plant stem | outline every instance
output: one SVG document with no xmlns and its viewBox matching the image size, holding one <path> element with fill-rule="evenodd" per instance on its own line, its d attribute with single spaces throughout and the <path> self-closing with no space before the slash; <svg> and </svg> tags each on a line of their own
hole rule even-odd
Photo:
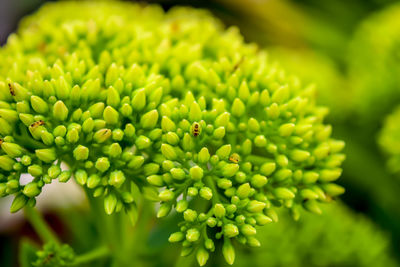
<svg viewBox="0 0 400 267">
<path fill-rule="evenodd" d="M 52 242 L 58 245 L 61 243 L 58 239 L 58 238 L 54 232 L 47 223 L 38 211 L 34 208 L 26 206 L 24 210 L 26 219 L 28 220 L 39 236 L 43 242 L 47 243 L 48 242 Z"/>
<path fill-rule="evenodd" d="M 100 247 L 95 249 L 84 254 L 77 256 L 73 264 L 73 266 L 80 266 L 83 264 L 85 264 L 104 257 L 108 256 L 110 253 L 110 251 L 108 247 L 106 246 L 102 246 Z"/>
<path fill-rule="evenodd" d="M 205 177 L 205 184 L 211 189 L 213 193 L 212 200 L 213 205 L 220 203 L 220 198 L 219 200 L 218 192 L 216 187 L 212 176 L 210 175 Z"/>
</svg>

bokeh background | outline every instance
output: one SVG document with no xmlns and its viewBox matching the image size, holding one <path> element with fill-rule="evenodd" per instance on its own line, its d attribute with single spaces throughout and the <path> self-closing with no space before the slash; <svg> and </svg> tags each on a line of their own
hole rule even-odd
<svg viewBox="0 0 400 267">
<path fill-rule="evenodd" d="M 346 188 L 346 193 L 341 197 L 343 204 L 319 218 L 309 214 L 299 223 L 286 223 L 282 226 L 275 225 L 261 235 L 262 248 L 257 252 L 242 251 L 238 259 L 237 266 L 270 266 L 296 266 L 327 266 L 400 266 L 400 175 L 391 173 L 386 166 L 387 158 L 378 145 L 378 136 L 385 118 L 400 102 L 400 71 L 400 59 L 400 49 L 398 44 L 383 52 L 378 49 L 391 41 L 387 36 L 398 36 L 394 43 L 400 40 L 400 26 L 394 25 L 397 17 L 400 22 L 400 12 L 394 16 L 393 22 L 381 15 L 396 9 L 397 1 L 388 0 L 192 0 L 184 1 L 145 1 L 161 4 L 166 10 L 176 5 L 188 5 L 208 9 L 228 25 L 237 25 L 247 41 L 256 43 L 268 50 L 272 60 L 278 61 L 290 72 L 300 77 L 304 81 L 317 83 L 319 103 L 329 106 L 331 111 L 328 120 L 333 126 L 335 138 L 345 140 L 347 157 L 342 178 L 338 182 Z M 90 218 L 81 215 L 85 213 L 84 198 L 71 183 L 70 188 L 73 198 L 51 193 L 51 187 L 39 203 L 47 219 L 64 240 L 77 244 L 78 250 L 90 246 L 89 238 L 95 239 L 96 233 L 90 229 Z M 30 237 L 33 241 L 38 240 L 29 224 L 24 221 L 22 214 L 8 215 L 9 200 L 0 200 L 0 266 L 17 266 L 21 238 Z M 0 0 L 0 43 L 4 44 L 9 34 L 15 30 L 21 17 L 34 11 L 46 1 L 40 0 Z M 147 257 L 141 260 L 150 266 L 165 266 L 172 262 L 176 253 L 170 246 L 159 240 L 167 240 L 168 228 L 175 223 L 172 219 L 161 226 L 154 228 L 146 241 Z M 216 258 L 210 262 L 216 266 L 224 265 Z M 85 238 L 79 239 L 80 233 L 85 233 Z M 156 254 L 160 256 L 156 260 L 151 256 Z"/>
</svg>

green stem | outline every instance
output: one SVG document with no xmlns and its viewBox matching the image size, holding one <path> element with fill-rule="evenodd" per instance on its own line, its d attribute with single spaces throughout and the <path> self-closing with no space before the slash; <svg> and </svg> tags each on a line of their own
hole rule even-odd
<svg viewBox="0 0 400 267">
<path fill-rule="evenodd" d="M 212 199 L 213 207 L 216 204 L 221 202 L 219 198 L 218 192 L 213 179 L 212 176 L 206 176 L 205 179 L 205 184 L 211 189 L 213 193 Z"/>
<path fill-rule="evenodd" d="M 52 242 L 58 245 L 61 243 L 58 239 L 58 238 L 54 232 L 49 226 L 38 211 L 34 208 L 26 206 L 24 210 L 26 219 L 28 220 L 39 236 L 43 242 L 47 243 L 48 242 Z"/>
<path fill-rule="evenodd" d="M 76 266 L 80 266 L 83 264 L 85 264 L 104 257 L 108 256 L 110 253 L 110 251 L 108 247 L 107 246 L 104 246 L 97 248 L 84 254 L 77 256 L 73 264 L 71 265 Z"/>
</svg>

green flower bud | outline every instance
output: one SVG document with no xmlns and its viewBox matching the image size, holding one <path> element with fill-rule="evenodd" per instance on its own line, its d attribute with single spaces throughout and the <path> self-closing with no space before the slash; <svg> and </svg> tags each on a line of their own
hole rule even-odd
<svg viewBox="0 0 400 267">
<path fill-rule="evenodd" d="M 320 185 L 322 189 L 326 192 L 326 194 L 333 197 L 343 194 L 345 191 L 345 189 L 343 187 L 336 184 L 330 183 L 326 183 L 328 184 L 322 184 Z"/>
<path fill-rule="evenodd" d="M 273 192 L 275 196 L 279 199 L 285 199 L 283 200 L 292 199 L 295 197 L 295 194 L 290 190 L 286 188 L 282 187 L 278 188 L 275 188 Z"/>
<path fill-rule="evenodd" d="M 328 169 L 322 170 L 320 171 L 320 175 L 319 180 L 323 182 L 331 182 L 337 180 L 340 176 L 342 172 L 342 170 L 338 168 L 336 169 Z"/>
<path fill-rule="evenodd" d="M 251 247 L 259 247 L 261 246 L 261 242 L 260 244 L 259 240 L 252 236 L 248 236 L 247 239 L 247 244 Z"/>
<path fill-rule="evenodd" d="M 247 206 L 247 210 L 252 213 L 258 213 L 262 211 L 265 208 L 266 204 L 262 202 L 256 200 L 251 200 L 248 204 Z"/>
<path fill-rule="evenodd" d="M 230 114 L 227 112 L 225 112 L 223 113 L 217 117 L 214 124 L 217 127 L 215 128 L 222 127 L 227 127 L 228 124 L 230 119 Z"/>
<path fill-rule="evenodd" d="M 225 134 L 225 129 L 224 127 L 220 127 L 216 129 L 215 129 L 213 133 L 213 137 L 216 139 L 220 139 L 224 138 Z"/>
<path fill-rule="evenodd" d="M 172 208 L 170 204 L 164 203 L 160 206 L 160 207 L 157 213 L 157 218 L 162 218 L 167 216 L 171 210 L 171 208 Z"/>
<path fill-rule="evenodd" d="M 181 232 L 176 232 L 172 234 L 171 234 L 168 240 L 169 242 L 173 243 L 182 241 L 185 237 L 185 235 Z"/>
<path fill-rule="evenodd" d="M 38 187 L 37 183 L 32 182 L 24 186 L 23 193 L 26 196 L 30 198 L 35 197 L 41 193 L 41 189 Z"/>
<path fill-rule="evenodd" d="M 188 195 L 192 197 L 194 197 L 198 195 L 198 189 L 194 187 L 189 187 L 187 191 Z"/>
<path fill-rule="evenodd" d="M 149 138 L 145 136 L 142 135 L 137 138 L 135 143 L 139 150 L 140 149 L 145 149 L 150 147 L 151 146 L 151 142 Z"/>
<path fill-rule="evenodd" d="M 239 169 L 239 165 L 237 164 L 228 164 L 224 166 L 222 170 L 222 175 L 225 177 L 229 178 L 235 175 Z"/>
<path fill-rule="evenodd" d="M 161 192 L 160 192 L 158 196 L 161 201 L 167 202 L 173 199 L 174 197 L 174 193 L 171 191 L 167 189 L 168 190 L 165 190 Z"/>
<path fill-rule="evenodd" d="M 213 194 L 211 189 L 207 187 L 203 187 L 201 188 L 199 193 L 201 197 L 207 200 L 210 200 L 212 198 Z"/>
<path fill-rule="evenodd" d="M 136 156 L 131 159 L 133 160 L 130 160 L 127 166 L 129 167 L 127 168 L 134 169 L 138 169 L 143 165 L 144 161 L 144 157 L 142 156 Z"/>
<path fill-rule="evenodd" d="M 208 162 L 210 158 L 210 155 L 207 148 L 205 147 L 203 147 L 198 154 L 198 161 L 200 164 L 204 164 Z"/>
<path fill-rule="evenodd" d="M 113 87 L 109 87 L 109 89 L 107 91 L 107 105 L 111 106 L 115 108 L 117 108 L 120 102 L 120 95 L 117 90 Z"/>
<path fill-rule="evenodd" d="M 104 204 L 105 212 L 109 215 L 110 215 L 114 212 L 118 202 L 117 198 L 115 194 L 111 192 L 104 198 Z"/>
<path fill-rule="evenodd" d="M 41 160 L 47 163 L 50 163 L 56 160 L 57 157 L 55 149 L 51 148 L 49 149 L 36 149 L 35 152 L 36 156 Z"/>
<path fill-rule="evenodd" d="M 53 131 L 53 135 L 57 137 L 64 137 L 66 135 L 67 131 L 66 127 L 62 125 L 60 125 L 56 127 Z"/>
<path fill-rule="evenodd" d="M 13 158 L 15 158 L 21 156 L 22 152 L 22 148 L 17 144 L 5 142 L 2 142 L 0 146 L 3 151 L 9 156 Z"/>
<path fill-rule="evenodd" d="M 58 176 L 61 172 L 61 168 L 57 165 L 55 165 L 51 166 L 48 170 L 48 174 L 50 177 L 50 178 L 54 179 L 58 177 Z"/>
<path fill-rule="evenodd" d="M 140 122 L 141 126 L 145 129 L 151 129 L 155 127 L 158 120 L 158 114 L 157 110 L 153 110 L 146 113 L 141 117 Z"/>
<path fill-rule="evenodd" d="M 183 214 L 184 216 L 184 220 L 188 222 L 194 222 L 197 218 L 197 212 L 193 210 L 189 209 L 188 209 L 186 210 L 185 210 Z"/>
<path fill-rule="evenodd" d="M 28 166 L 31 165 L 32 159 L 30 156 L 26 155 L 25 155 L 21 158 L 21 162 L 24 166 Z"/>
<path fill-rule="evenodd" d="M 117 188 L 118 188 L 124 183 L 126 178 L 125 177 L 124 173 L 121 171 L 113 171 L 115 172 L 111 172 L 110 176 L 109 181 L 108 183 L 113 186 Z"/>
<path fill-rule="evenodd" d="M 273 221 L 272 220 L 270 217 L 269 217 L 263 214 L 256 214 L 255 217 L 257 224 L 258 225 L 262 226 L 267 224 Z"/>
<path fill-rule="evenodd" d="M 114 143 L 110 145 L 108 149 L 108 153 L 111 158 L 118 158 L 122 153 L 122 149 L 120 145 L 118 144 L 120 143 Z"/>
<path fill-rule="evenodd" d="M 166 144 L 162 144 L 161 147 L 161 151 L 165 158 L 169 160 L 173 160 L 177 159 L 177 155 L 174 148 L 170 145 Z"/>
<path fill-rule="evenodd" d="M 256 229 L 252 226 L 248 224 L 246 224 L 241 226 L 240 231 L 241 233 L 247 236 L 251 236 L 256 234 Z"/>
<path fill-rule="evenodd" d="M 87 147 L 80 145 L 76 147 L 73 152 L 74 158 L 79 161 L 80 160 L 84 160 L 88 159 L 89 153 L 89 149 Z"/>
<path fill-rule="evenodd" d="M 132 124 L 127 124 L 124 130 L 124 133 L 127 137 L 132 138 L 135 134 L 136 129 L 135 128 Z"/>
<path fill-rule="evenodd" d="M 11 134 L 11 133 L 13 129 L 11 125 L 4 119 L 0 117 L 0 134 L 3 135 L 7 135 Z M 29 125 L 33 123 L 33 121 L 31 121 L 28 119 L 24 119 L 24 115 L 20 114 L 21 122 L 22 120 L 24 124 L 28 126 Z"/>
<path fill-rule="evenodd" d="M 240 185 L 238 188 L 236 193 L 237 195 L 240 199 L 244 199 L 248 198 L 248 195 L 249 197 L 251 187 L 250 187 L 249 183 L 245 183 L 245 184 Z"/>
<path fill-rule="evenodd" d="M 119 121 L 119 115 L 118 111 L 116 111 L 113 107 L 109 106 L 108 106 L 104 109 L 103 116 L 103 117 L 107 124 L 112 125 L 114 125 L 118 123 Z"/>
<path fill-rule="evenodd" d="M 239 234 L 239 230 L 237 226 L 233 224 L 228 224 L 224 226 L 224 234 L 226 237 L 231 238 L 237 236 Z"/>
<path fill-rule="evenodd" d="M 313 191 L 314 190 L 309 189 L 305 188 L 307 189 L 302 189 L 300 192 L 300 196 L 304 199 L 317 199 L 319 197 L 318 194 Z"/>
<path fill-rule="evenodd" d="M 203 177 L 203 169 L 201 167 L 197 166 L 194 166 L 190 169 L 189 174 L 190 172 L 190 177 L 194 180 L 201 180 Z"/>
<path fill-rule="evenodd" d="M 174 179 L 179 180 L 183 180 L 186 176 L 186 174 L 183 169 L 177 168 L 172 168 L 170 171 L 171 174 Z"/>
<path fill-rule="evenodd" d="M 223 189 L 227 189 L 231 187 L 232 187 L 232 181 L 231 181 L 227 179 L 219 179 L 217 183 L 218 187 Z"/>
<path fill-rule="evenodd" d="M 221 218 L 225 216 L 226 212 L 226 211 L 223 205 L 221 204 L 215 204 L 214 207 L 214 214 L 217 218 Z"/>
<path fill-rule="evenodd" d="M 65 183 L 66 182 L 70 179 L 71 175 L 71 172 L 69 171 L 63 171 L 58 177 L 59 182 Z"/>
<path fill-rule="evenodd" d="M 140 89 L 135 92 L 135 94 L 132 99 L 132 107 L 137 111 L 139 111 L 143 109 L 146 105 L 146 96 L 145 91 L 144 89 Z"/>
<path fill-rule="evenodd" d="M 95 168 L 101 172 L 105 172 L 109 169 L 110 165 L 110 163 L 108 159 L 109 158 L 103 157 L 102 157 L 98 159 L 97 160 L 95 164 Z"/>
<path fill-rule="evenodd" d="M 103 143 L 109 139 L 111 137 L 112 133 L 110 129 L 100 129 L 94 134 L 93 139 L 98 143 Z"/>
<path fill-rule="evenodd" d="M 193 228 L 192 228 L 188 230 L 186 234 L 186 240 L 188 240 L 190 242 L 195 242 L 199 239 L 200 235 L 200 233 L 197 229 Z"/>
<path fill-rule="evenodd" d="M 101 181 L 101 177 L 96 174 L 93 174 L 89 176 L 87 180 L 87 187 L 91 189 L 95 188 L 99 185 Z"/>
<path fill-rule="evenodd" d="M 60 100 L 56 102 L 53 107 L 53 116 L 57 119 L 61 121 L 65 121 L 67 119 L 68 115 L 68 109 L 64 103 L 64 102 Z"/>
<path fill-rule="evenodd" d="M 209 257 L 209 253 L 202 247 L 200 247 L 197 252 L 196 254 L 196 258 L 199 265 L 200 266 L 204 266 L 207 262 Z"/>
<path fill-rule="evenodd" d="M 229 239 L 225 238 L 224 241 L 224 243 L 222 249 L 223 255 L 226 261 L 229 265 L 232 265 L 234 263 L 235 259 L 235 251 Z"/>
<path fill-rule="evenodd" d="M 259 135 L 255 137 L 254 141 L 254 145 L 258 147 L 265 147 L 267 144 L 267 138 L 266 140 L 265 136 L 261 135 Z"/>
<path fill-rule="evenodd" d="M 150 184 L 158 187 L 162 187 L 164 184 L 164 180 L 163 182 L 162 176 L 158 175 L 151 175 L 146 178 L 146 179 Z"/>
<path fill-rule="evenodd" d="M 32 175 L 34 177 L 38 177 L 42 175 L 43 171 L 41 166 L 37 165 L 32 165 L 28 167 L 28 173 Z M 3 162 L 3 159 L 1 159 L 2 156 L 0 156 L 0 164 Z"/>
<path fill-rule="evenodd" d="M 165 116 L 163 116 L 161 122 L 161 127 L 164 132 L 174 132 L 176 130 L 176 126 L 174 122 L 169 118 Z"/>
<path fill-rule="evenodd" d="M 84 170 L 80 169 L 75 172 L 75 176 L 74 174 L 76 180 L 78 184 L 83 185 L 85 185 L 87 181 L 88 175 L 87 177 L 87 172 Z"/>
<path fill-rule="evenodd" d="M 322 211 L 318 204 L 319 203 L 315 200 L 306 200 L 303 205 L 305 209 L 313 213 L 318 214 L 322 214 Z"/>
<path fill-rule="evenodd" d="M 222 146 L 216 151 L 216 155 L 222 160 L 224 160 L 228 159 L 228 158 L 231 153 L 231 145 L 229 144 L 227 145 Z"/>
<path fill-rule="evenodd" d="M 176 211 L 180 213 L 185 211 L 186 210 L 188 206 L 188 202 L 185 200 L 181 200 L 177 202 L 176 207 L 175 206 Z"/>
<path fill-rule="evenodd" d="M 37 96 L 31 96 L 31 100 L 30 98 L 32 108 L 38 113 L 42 114 L 46 114 L 48 111 L 48 104 L 41 98 Z"/>
<path fill-rule="evenodd" d="M 260 188 L 267 184 L 268 180 L 266 179 L 268 178 L 262 175 L 257 174 L 255 175 L 251 178 L 251 185 L 256 188 Z"/>
<path fill-rule="evenodd" d="M 26 205 L 28 201 L 28 197 L 23 194 L 18 194 L 14 199 L 11 205 L 10 210 L 11 213 L 14 213 L 18 211 L 24 207 Z"/>
<path fill-rule="evenodd" d="M 77 142 L 78 142 L 79 138 L 79 133 L 78 129 L 74 128 L 69 130 L 68 131 L 66 136 L 66 140 L 70 143 L 73 144 Z"/>
<path fill-rule="evenodd" d="M 90 113 L 92 118 L 95 119 L 100 118 L 102 117 L 105 106 L 106 105 L 102 102 L 101 102 L 94 104 L 88 108 L 88 109 Z"/>
</svg>

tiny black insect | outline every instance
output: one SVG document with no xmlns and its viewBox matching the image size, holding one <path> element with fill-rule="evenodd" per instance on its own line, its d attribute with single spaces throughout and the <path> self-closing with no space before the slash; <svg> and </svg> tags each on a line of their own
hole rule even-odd
<svg viewBox="0 0 400 267">
<path fill-rule="evenodd" d="M 40 121 L 37 121 L 31 124 L 30 127 L 34 128 L 40 126 L 44 125 L 46 123 L 42 120 L 38 120 Z"/>
<path fill-rule="evenodd" d="M 199 123 L 195 122 L 192 127 L 192 135 L 195 137 L 199 136 L 201 132 L 201 131 Z"/>
<path fill-rule="evenodd" d="M 8 83 L 9 90 L 11 95 L 14 96 L 15 96 L 15 92 L 14 88 L 11 83 Z"/>
</svg>

